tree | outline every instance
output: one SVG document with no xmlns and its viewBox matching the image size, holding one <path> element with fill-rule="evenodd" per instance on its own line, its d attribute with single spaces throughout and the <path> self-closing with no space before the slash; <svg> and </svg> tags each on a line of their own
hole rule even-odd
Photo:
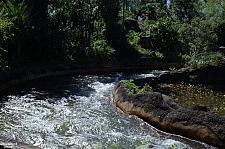
<svg viewBox="0 0 225 149">
<path fill-rule="evenodd" d="M 176 27 L 170 18 L 166 17 L 167 18 L 162 18 L 158 19 L 158 20 L 155 24 L 151 24 L 149 27 L 149 34 L 151 41 L 153 51 L 154 50 L 156 50 L 163 53 L 168 53 L 168 51 L 172 50 L 172 49 L 174 46 L 178 41 L 178 33 L 176 29 Z"/>
<path fill-rule="evenodd" d="M 119 23 L 120 21 L 119 13 L 120 9 L 120 5 L 119 0 L 101 0 L 100 6 L 101 14 L 106 24 L 105 37 L 106 39 L 113 48 L 115 49 L 117 56 L 123 56 L 126 54 L 130 56 L 137 56 L 138 54 L 138 53 L 135 49 L 135 48 L 130 45 L 127 40 L 124 28 L 123 28 L 122 24 Z"/>
<path fill-rule="evenodd" d="M 216 22 L 218 25 L 216 29 L 215 30 L 218 37 L 218 41 L 217 44 L 225 46 L 225 42 L 224 44 L 225 38 L 225 1 L 217 0 L 207 0 L 203 5 L 203 10 L 205 18 L 205 19 L 210 20 L 212 21 L 210 22 Z"/>
<path fill-rule="evenodd" d="M 198 53 L 206 52 L 209 50 L 209 46 L 216 42 L 217 40 L 217 36 L 214 30 L 216 27 L 216 23 L 214 22 L 213 24 L 212 22 L 208 20 L 204 20 L 198 17 L 197 17 L 193 19 L 192 19 L 190 23 L 184 23 L 180 25 L 179 29 L 180 39 L 187 47 L 189 49 L 192 51 L 196 51 Z"/>
<path fill-rule="evenodd" d="M 93 38 L 98 38 L 100 34 L 99 27 L 101 26 L 99 22 L 102 22 L 101 16 L 99 15 L 100 13 L 99 6 L 100 1 L 96 0 L 82 0 L 84 1 L 76 0 L 64 0 L 66 1 L 53 0 L 49 5 L 49 12 L 50 26 L 54 26 L 60 35 L 61 39 L 60 43 L 62 44 L 61 48 L 65 51 L 66 55 L 69 55 L 70 57 L 74 57 L 78 55 L 85 55 L 85 52 L 89 52 L 84 50 L 91 46 L 91 40 L 93 40 Z"/>
<path fill-rule="evenodd" d="M 207 1 L 203 3 L 203 12 L 206 19 L 215 20 L 215 21 L 224 20 L 225 18 L 225 2 L 220 0 L 207 0 Z"/>
<path fill-rule="evenodd" d="M 198 16 L 199 15 L 198 13 L 198 9 L 197 9 L 199 5 L 198 0 L 171 0 L 170 3 L 169 8 L 170 6 L 170 14 L 172 19 L 173 17 L 173 20 L 178 20 L 182 22 L 184 22 L 186 20 L 192 20 L 193 18 Z"/>
<path fill-rule="evenodd" d="M 156 20 L 160 18 L 168 16 L 167 15 L 167 1 L 165 0 L 141 0 L 140 3 L 139 15 L 141 15 L 145 20 L 146 16 L 148 20 Z"/>
<path fill-rule="evenodd" d="M 2 8 L 1 12 L 0 13 L 0 25 L 1 23 L 0 28 L 0 67 L 2 67 L 3 66 L 5 62 L 4 58 L 7 52 L 8 52 L 6 47 L 10 45 L 7 45 L 7 41 L 12 39 L 13 35 L 12 28 L 13 30 L 14 26 L 13 22 L 11 22 L 9 18 L 4 14 L 4 9 L 1 3 L 0 8 Z"/>
<path fill-rule="evenodd" d="M 209 46 L 213 44 L 217 41 L 217 36 L 214 30 L 216 26 L 216 25 L 215 21 L 213 24 L 210 20 L 204 20 L 198 17 L 192 19 L 190 23 L 183 23 L 179 28 L 180 40 L 184 43 L 186 50 L 187 48 L 187 53 L 188 54 L 184 55 L 185 60 L 191 65 L 197 65 L 195 64 L 200 62 L 196 60 L 199 59 L 200 55 L 203 55 L 209 52 Z M 205 62 L 201 60 L 203 62 L 203 63 Z"/>
<path fill-rule="evenodd" d="M 27 34 L 31 27 L 32 19 L 31 12 L 33 8 L 32 6 L 28 6 L 30 5 L 24 1 L 24 0 L 19 3 L 14 0 L 12 1 L 6 0 L 6 2 L 4 6 L 4 12 L 7 16 L 7 17 L 11 19 L 14 25 L 15 33 L 15 37 L 17 53 L 17 59 L 20 59 L 21 50 L 23 45 L 24 39 L 25 34 Z"/>
</svg>

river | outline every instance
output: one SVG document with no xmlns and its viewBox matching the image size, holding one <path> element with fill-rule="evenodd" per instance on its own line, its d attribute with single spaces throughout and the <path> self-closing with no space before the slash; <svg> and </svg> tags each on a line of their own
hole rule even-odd
<svg viewBox="0 0 225 149">
<path fill-rule="evenodd" d="M 104 149 L 116 148 L 121 149 L 134 149 L 142 142 L 150 144 L 163 146 L 167 148 L 174 144 L 175 149 L 195 149 L 214 148 L 204 143 L 187 139 L 183 137 L 161 132 L 135 116 L 125 114 L 119 109 L 115 105 L 112 100 L 111 91 L 118 82 L 123 79 L 128 79 L 143 78 L 149 76 L 157 76 L 165 71 L 148 71 L 144 72 L 130 74 L 124 73 L 113 73 L 105 75 L 69 75 L 49 77 L 37 80 L 24 84 L 18 85 L 11 89 L 3 97 L 4 101 L 0 110 L 0 126 L 7 127 L 0 133 L 9 139 L 13 139 L 37 146 L 47 149 L 95 149 L 99 148 Z"/>
</svg>

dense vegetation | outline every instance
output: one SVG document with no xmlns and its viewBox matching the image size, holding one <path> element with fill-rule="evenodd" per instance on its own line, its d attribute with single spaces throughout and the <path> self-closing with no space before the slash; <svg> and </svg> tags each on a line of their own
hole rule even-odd
<svg viewBox="0 0 225 149">
<path fill-rule="evenodd" d="M 150 57 L 182 56 L 186 60 L 188 65 L 196 66 L 198 64 L 203 64 L 202 61 L 208 61 L 206 64 L 215 64 L 224 57 L 221 53 L 212 53 L 210 47 L 216 44 L 221 46 L 225 46 L 225 14 L 225 2 L 218 0 L 169 0 L 88 0 L 8 0 L 4 0 L 0 2 L 0 63 L 1 67 L 5 66 L 16 67 L 22 65 L 26 65 L 43 64 L 47 63 L 80 59 L 87 59 L 121 57 L 139 57 L 144 55 Z M 149 46 L 146 49 L 140 41 L 143 36 L 151 39 L 146 41 Z M 127 23 L 132 20 L 137 23 L 137 26 Z M 212 63 L 210 59 L 215 59 Z"/>
</svg>

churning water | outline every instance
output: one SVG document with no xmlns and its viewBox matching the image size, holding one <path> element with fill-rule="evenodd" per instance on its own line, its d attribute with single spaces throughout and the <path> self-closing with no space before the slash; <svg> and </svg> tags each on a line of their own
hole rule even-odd
<svg viewBox="0 0 225 149">
<path fill-rule="evenodd" d="M 4 136 L 47 149 L 96 149 L 100 147 L 104 149 L 116 148 L 121 149 L 134 149 L 143 141 L 148 144 L 159 145 L 168 148 L 173 144 L 176 149 L 214 148 L 206 144 L 190 140 L 177 136 L 161 132 L 146 123 L 135 116 L 132 116 L 125 114 L 116 107 L 112 101 L 111 92 L 116 83 L 122 79 L 131 79 L 157 75 L 164 72 L 153 71 L 141 74 L 129 74 L 117 73 L 106 75 L 84 75 L 86 76 L 72 75 L 51 77 L 31 82 L 29 84 L 18 86 L 3 97 L 5 101 L 0 111 L 1 118 L 0 121 L 0 126 L 6 126 L 6 129 L 0 133 Z"/>
</svg>

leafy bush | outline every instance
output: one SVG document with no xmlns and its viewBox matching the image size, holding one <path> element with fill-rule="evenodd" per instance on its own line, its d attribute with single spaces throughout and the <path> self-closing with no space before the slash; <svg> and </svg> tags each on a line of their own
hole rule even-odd
<svg viewBox="0 0 225 149">
<path fill-rule="evenodd" d="M 24 0 L 19 3 L 15 0 L 9 1 L 10 0 L 6 0 L 6 4 L 4 8 L 5 12 L 8 16 L 9 17 L 13 19 L 13 21 L 19 31 L 20 30 L 22 32 L 29 29 L 31 26 L 32 19 L 31 12 L 33 8 L 33 5 L 29 6 L 29 3 L 25 3 L 25 1 Z"/>
<path fill-rule="evenodd" d="M 139 36 L 138 35 L 134 30 L 130 30 L 128 34 L 127 35 L 127 39 L 130 44 L 130 45 L 135 46 L 139 44 L 140 40 Z"/>
<path fill-rule="evenodd" d="M 126 36 L 127 36 L 127 39 L 130 45 L 136 49 L 140 54 L 148 56 L 152 56 L 153 55 L 153 51 L 146 49 L 142 48 L 140 44 L 140 39 L 139 34 L 132 30 L 130 30 Z"/>
<path fill-rule="evenodd" d="M 209 45 L 210 45 L 216 42 L 217 38 L 217 36 L 215 32 L 214 31 L 215 26 L 216 28 L 216 24 L 215 22 L 211 22 L 207 20 L 203 20 L 200 18 L 196 17 L 189 23 L 183 23 L 179 28 L 180 39 L 185 45 L 188 50 L 189 48 L 191 52 L 194 51 L 195 51 L 198 53 L 207 52 L 209 49 Z"/>
<path fill-rule="evenodd" d="M 150 22 L 148 27 L 149 28 L 144 30 L 144 34 L 143 32 L 142 35 L 145 35 L 150 37 L 151 38 L 151 42 L 152 48 L 153 50 L 158 51 L 163 53 L 167 53 L 167 51 L 172 50 L 173 46 L 178 42 L 178 33 L 175 25 L 170 18 L 161 18 L 156 21 L 158 22 Z"/>
<path fill-rule="evenodd" d="M 127 94 L 140 94 L 153 91 L 152 88 L 153 87 L 151 87 L 146 83 L 143 87 L 139 86 L 137 86 L 133 81 L 135 80 L 130 79 L 132 80 L 122 80 L 122 82 L 126 84 L 128 88 L 127 92 L 129 93 Z"/>
<path fill-rule="evenodd" d="M 89 50 L 88 56 L 97 57 L 103 57 L 101 58 L 107 57 L 111 57 L 115 54 L 115 50 L 109 45 L 107 41 L 103 39 L 98 39 L 100 40 L 92 41 L 91 45 L 92 49 L 90 49 L 90 52 Z"/>
<path fill-rule="evenodd" d="M 182 56 L 185 60 L 186 61 L 185 66 L 187 67 L 191 67 L 195 68 L 195 67 L 199 68 L 204 67 L 209 65 L 211 66 L 215 66 L 219 64 L 220 62 L 224 60 L 224 57 L 222 53 L 218 52 L 207 52 L 198 54 L 193 52 L 190 52 L 187 56 L 187 54 Z"/>
<path fill-rule="evenodd" d="M 186 50 L 187 48 L 186 54 L 183 55 L 184 60 L 186 61 L 186 65 L 188 66 L 197 67 L 201 67 L 207 65 L 216 65 L 223 57 L 221 53 L 210 53 L 209 48 L 209 46 L 216 42 L 217 38 L 217 36 L 214 30 L 216 28 L 216 24 L 215 22 L 211 22 L 207 20 L 203 20 L 200 18 L 196 17 L 189 23 L 184 23 L 180 26 L 179 30 L 180 36 L 180 41 L 184 43 Z"/>
<path fill-rule="evenodd" d="M 1 44 L 5 41 L 13 36 L 14 36 L 12 32 L 11 33 L 11 29 L 12 29 L 14 24 L 10 21 L 4 13 L 3 15 L 3 9 L 0 13 L 0 25 L 1 23 L 0 28 L 0 38 L 1 36 L 0 40 L 0 44 Z"/>
<path fill-rule="evenodd" d="M 1 26 L 0 27 L 0 35 L 1 39 L 0 44 L 1 50 L 7 51 L 9 53 L 2 53 L 3 57 L 4 55 L 4 60 L 9 64 L 13 65 L 17 62 L 16 61 L 20 59 L 20 57 L 23 48 L 25 49 L 24 45 L 27 44 L 27 40 L 25 43 L 25 38 L 27 37 L 28 33 L 31 28 L 32 24 L 31 25 L 32 19 L 31 10 L 33 9 L 32 5 L 30 5 L 23 0 L 19 2 L 19 1 L 14 0 L 8 1 L 10 0 L 7 0 L 1 3 L 0 22 Z"/>
</svg>

